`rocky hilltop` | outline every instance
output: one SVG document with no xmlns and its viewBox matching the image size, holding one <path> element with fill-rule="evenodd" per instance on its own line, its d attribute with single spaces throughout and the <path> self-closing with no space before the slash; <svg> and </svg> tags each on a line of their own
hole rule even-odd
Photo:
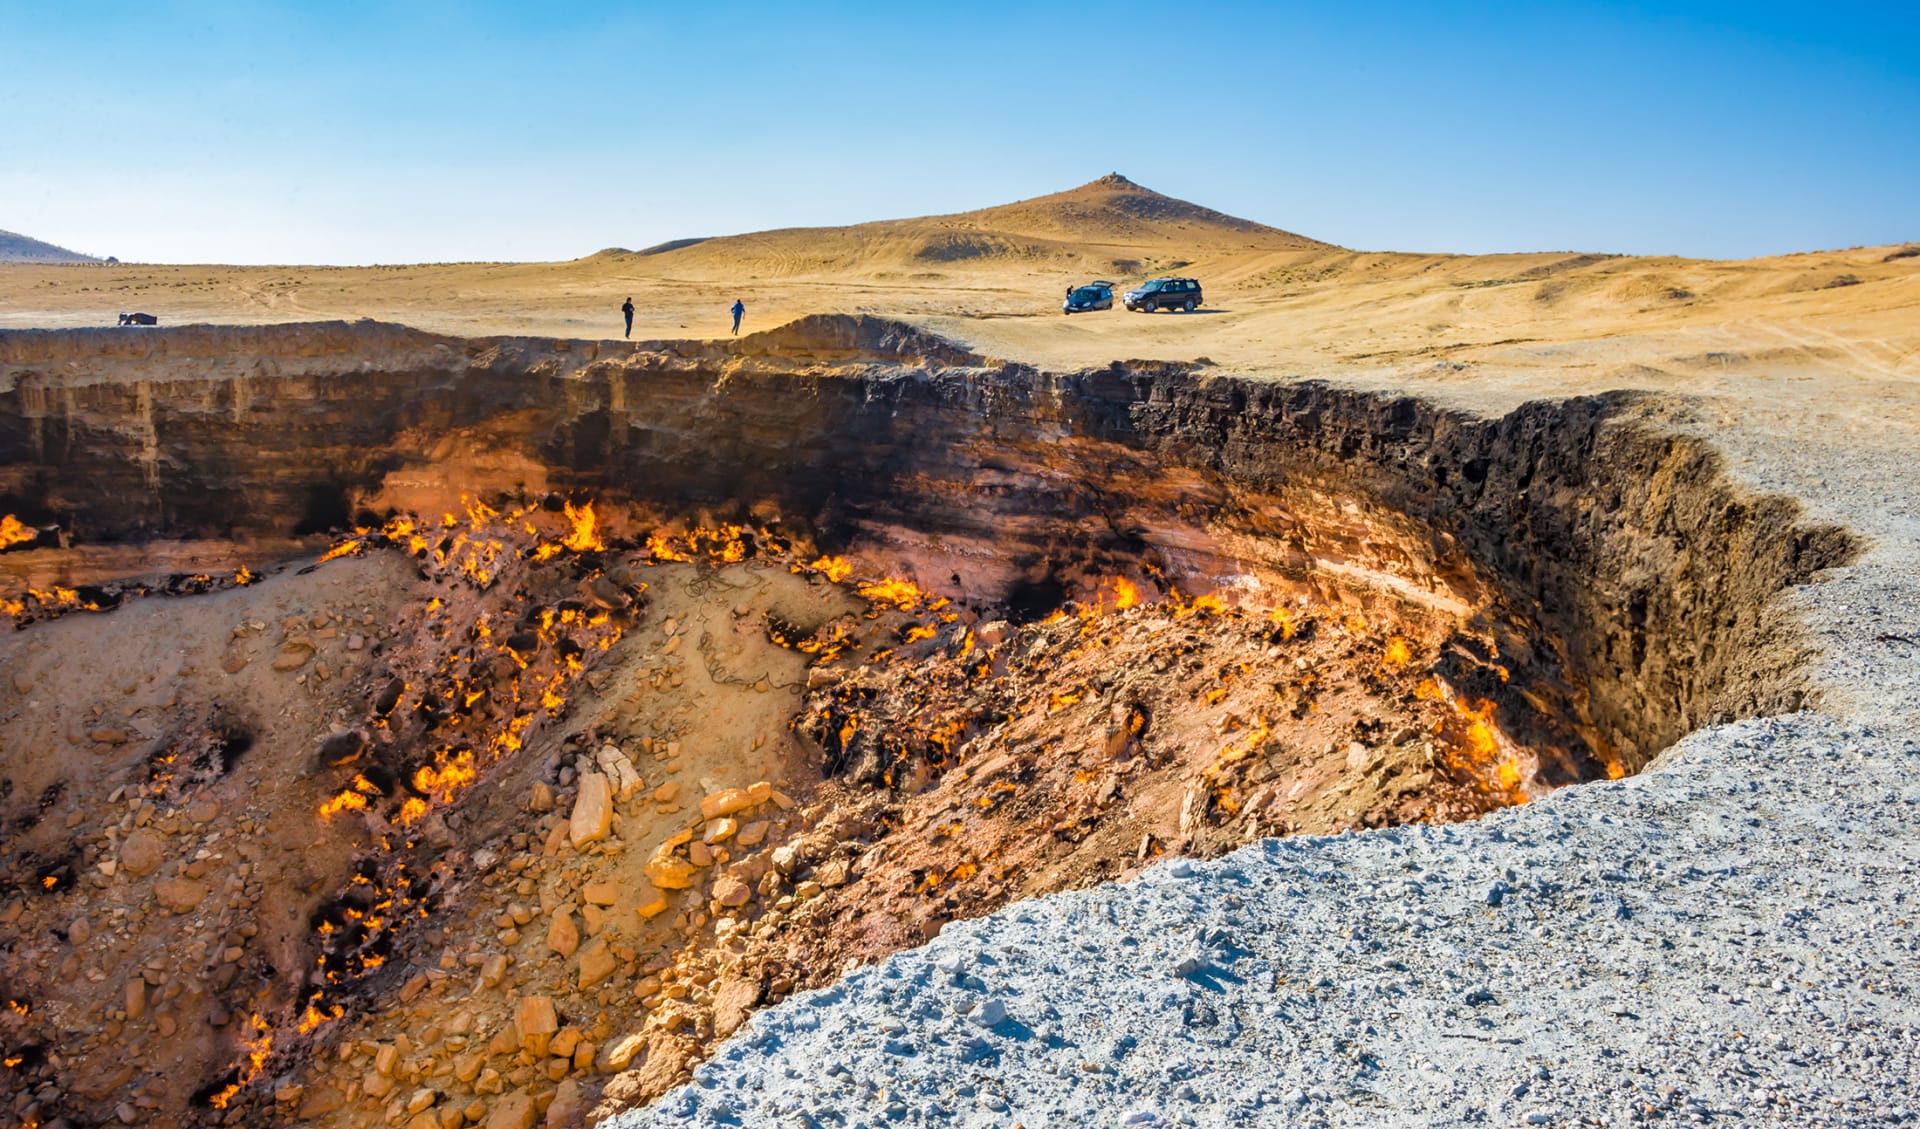
<svg viewBox="0 0 1920 1129">
<path fill-rule="evenodd" d="M 0 263 L 94 263 L 102 261 L 95 257 L 79 253 L 14 232 L 0 231 Z"/>
</svg>

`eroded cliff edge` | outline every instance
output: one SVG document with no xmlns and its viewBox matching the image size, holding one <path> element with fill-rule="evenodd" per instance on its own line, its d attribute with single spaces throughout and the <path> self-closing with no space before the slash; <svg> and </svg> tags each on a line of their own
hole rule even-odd
<svg viewBox="0 0 1920 1129">
<path fill-rule="evenodd" d="M 1802 700 L 1801 649 L 1772 596 L 1852 552 L 1844 532 L 1800 523 L 1795 503 L 1737 489 L 1705 444 L 1637 421 L 1624 394 L 1528 404 L 1496 420 L 1321 383 L 1211 375 L 1204 366 L 1135 362 L 1064 374 L 979 358 L 905 326 L 867 318 L 817 318 L 727 343 L 609 343 L 511 338 L 461 340 L 369 323 L 230 329 L 12 332 L 0 335 L 0 508 L 83 546 L 174 538 L 280 539 L 368 522 L 395 505 L 427 511 L 462 494 L 613 493 L 677 514 L 778 517 L 829 544 L 885 544 L 924 583 L 963 597 L 1040 610 L 1075 576 L 1145 566 L 1192 590 L 1249 582 L 1436 606 L 1480 619 L 1514 669 L 1557 672 L 1533 681 L 1560 740 L 1634 768 L 1686 731 L 1713 719 L 1794 709 Z"/>
</svg>

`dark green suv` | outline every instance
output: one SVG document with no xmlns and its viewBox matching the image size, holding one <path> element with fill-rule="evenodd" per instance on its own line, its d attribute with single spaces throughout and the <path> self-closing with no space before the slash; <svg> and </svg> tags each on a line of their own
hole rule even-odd
<svg viewBox="0 0 1920 1129">
<path fill-rule="evenodd" d="M 1150 280 L 1137 289 L 1127 291 L 1123 296 L 1124 307 L 1130 311 L 1153 313 L 1161 309 L 1177 308 L 1191 313 L 1204 301 L 1201 287 L 1197 280 L 1186 278 L 1169 278 L 1163 277 Z"/>
</svg>

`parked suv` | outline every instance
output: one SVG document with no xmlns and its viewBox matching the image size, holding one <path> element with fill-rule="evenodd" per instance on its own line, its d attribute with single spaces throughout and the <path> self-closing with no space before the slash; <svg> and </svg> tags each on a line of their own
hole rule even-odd
<svg viewBox="0 0 1920 1129">
<path fill-rule="evenodd" d="M 1204 301 L 1201 287 L 1197 280 L 1186 278 L 1167 278 L 1163 277 L 1150 280 L 1137 289 L 1126 292 L 1123 296 L 1124 307 L 1131 311 L 1152 313 L 1163 308 L 1178 308 L 1191 313 Z"/>
<path fill-rule="evenodd" d="M 1087 284 L 1069 289 L 1063 305 L 1063 313 L 1068 314 L 1087 311 L 1110 310 L 1113 302 L 1112 282 L 1101 280 L 1097 280 Z"/>
</svg>

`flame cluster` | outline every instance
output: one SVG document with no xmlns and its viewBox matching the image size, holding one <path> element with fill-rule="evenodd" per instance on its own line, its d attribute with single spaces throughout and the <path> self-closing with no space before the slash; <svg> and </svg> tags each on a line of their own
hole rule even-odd
<svg viewBox="0 0 1920 1129">
<path fill-rule="evenodd" d="M 227 1108 L 232 1099 L 258 1076 L 272 1053 L 272 1030 L 263 1018 L 256 1013 L 250 1016 L 249 1023 L 254 1032 L 253 1036 L 245 1041 L 247 1059 L 236 1081 L 209 1097 L 209 1103 L 213 1108 L 223 1110 Z"/>
<path fill-rule="evenodd" d="M 9 615 L 17 621 L 51 617 L 73 611 L 99 611 L 101 606 L 96 602 L 85 598 L 75 589 L 55 586 L 47 590 L 29 588 L 23 595 L 13 598 L 0 597 L 0 612 Z"/>
<path fill-rule="evenodd" d="M 0 551 L 17 544 L 30 542 L 36 539 L 37 531 L 22 523 L 14 514 L 7 514 L 0 518 Z"/>
</svg>

